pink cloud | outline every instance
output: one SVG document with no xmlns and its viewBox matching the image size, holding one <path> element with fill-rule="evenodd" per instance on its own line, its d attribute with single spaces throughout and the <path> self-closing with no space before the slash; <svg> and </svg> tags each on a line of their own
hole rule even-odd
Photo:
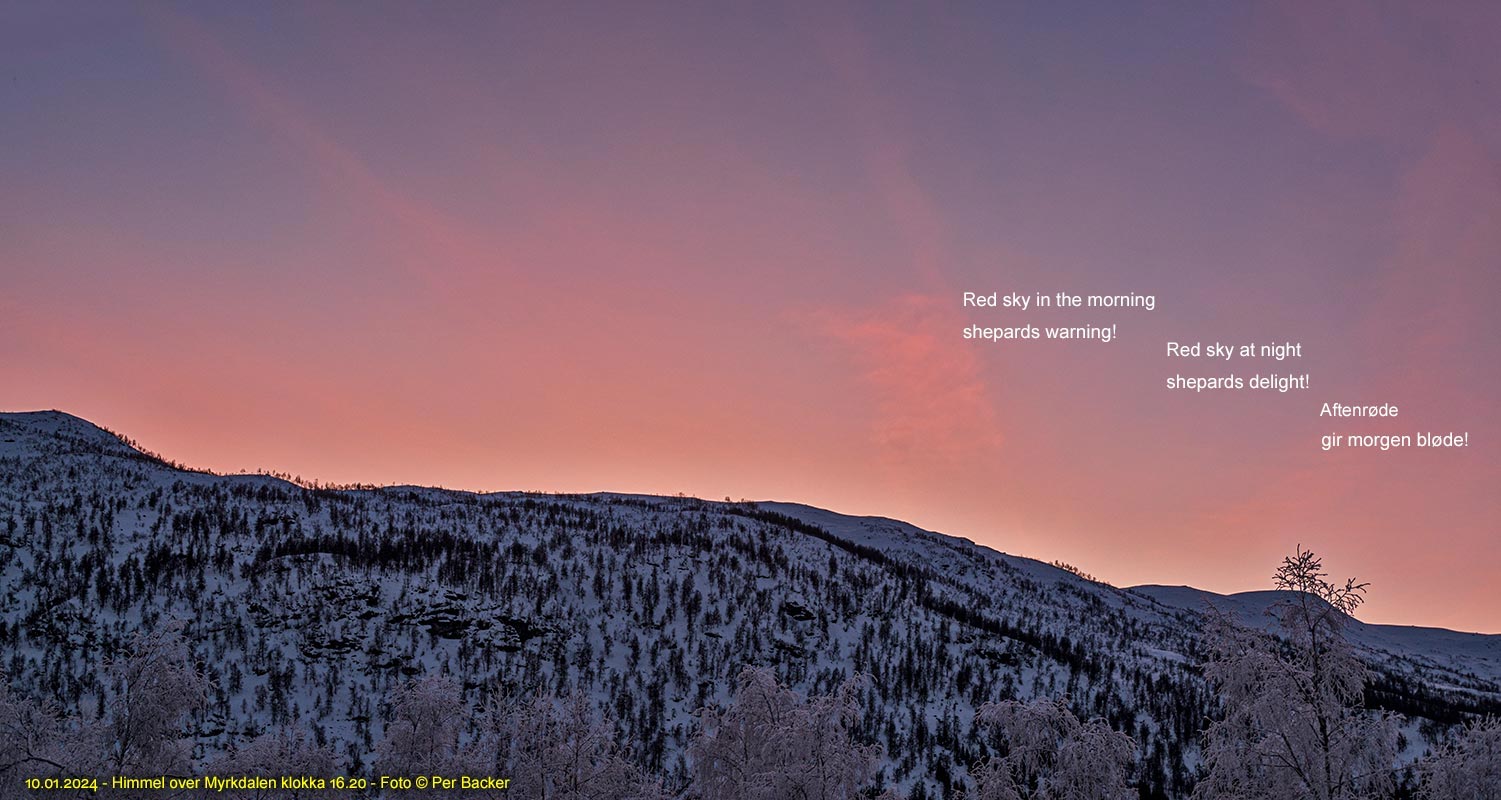
<svg viewBox="0 0 1501 800">
<path fill-rule="evenodd" d="M 984 379 L 979 358 L 959 340 L 962 321 L 936 297 L 909 294 L 871 309 L 826 311 L 816 315 L 820 331 L 850 347 L 876 410 L 871 436 L 892 464 L 921 464 L 927 466 L 973 465 L 993 456 L 1003 437 L 992 394 Z"/>
</svg>

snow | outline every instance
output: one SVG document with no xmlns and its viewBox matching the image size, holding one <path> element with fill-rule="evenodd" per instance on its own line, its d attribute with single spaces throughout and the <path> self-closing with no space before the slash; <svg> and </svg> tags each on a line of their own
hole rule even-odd
<svg viewBox="0 0 1501 800">
<path fill-rule="evenodd" d="M 1371 661 L 1395 661 L 1414 671 L 1420 668 L 1436 674 L 1431 678 L 1446 686 L 1461 686 L 1489 693 L 1501 693 L 1501 635 L 1458 632 L 1439 628 L 1375 624 L 1352 619 L 1346 629 L 1346 637 L 1365 652 Z M 1283 592 L 1257 591 L 1223 595 L 1185 586 L 1146 585 L 1128 588 L 1130 593 L 1151 599 L 1165 606 L 1197 613 L 1209 608 L 1232 614 L 1243 624 L 1266 628 L 1272 623 L 1271 608 L 1287 598 Z M 1444 683 L 1446 674 L 1452 682 Z"/>
<path fill-rule="evenodd" d="M 744 666 L 766 667 L 804 696 L 827 695 L 857 671 L 872 676 L 861 734 L 885 746 L 884 776 L 905 787 L 935 783 L 935 763 L 984 753 L 985 745 L 963 740 L 984 703 L 1066 697 L 1080 717 L 1100 716 L 1142 740 L 1139 748 L 1176 753 L 1163 792 L 1176 797 L 1196 758 L 1196 742 L 1164 739 L 1200 728 L 1209 708 L 1198 669 L 1200 615 L 1205 599 L 1228 604 L 1246 619 L 1258 619 L 1272 598 L 1261 593 L 1222 598 L 1187 587 L 1116 589 L 1050 565 L 889 519 L 850 516 L 794 503 L 717 503 L 688 498 L 614 494 L 469 493 L 420 486 L 313 492 L 267 475 L 222 476 L 185 471 L 145 456 L 97 426 L 59 411 L 0 415 L 0 618 L 8 627 L 0 651 L 13 690 L 59 700 L 75 713 L 92 713 L 108 690 L 96 677 L 99 660 L 119 652 L 134 632 L 180 620 L 215 687 L 210 704 L 195 717 L 195 742 L 203 752 L 224 752 L 284 723 L 315 727 L 345 759 L 369 763 L 387 718 L 382 702 L 416 676 L 452 675 L 473 707 L 503 693 L 578 688 L 612 718 L 637 759 L 659 774 L 687 774 L 684 758 L 701 707 L 727 704 L 735 677 Z M 1457 687 L 1473 697 L 1496 691 L 1498 637 L 1359 624 L 1352 629 L 1370 657 L 1441 694 Z"/>
</svg>

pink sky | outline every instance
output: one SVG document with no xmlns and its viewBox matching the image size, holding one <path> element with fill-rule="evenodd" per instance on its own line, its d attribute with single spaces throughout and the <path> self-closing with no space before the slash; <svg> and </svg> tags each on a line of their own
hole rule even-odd
<svg viewBox="0 0 1501 800">
<path fill-rule="evenodd" d="M 1246 9 L 945 11 L 757 5 L 732 13 L 663 5 L 616 11 L 580 6 L 37 6 L 0 15 L 0 409 L 61 408 L 127 434 L 169 457 L 219 471 L 269 469 L 338 482 L 419 483 L 480 490 L 619 491 L 798 501 L 849 513 L 887 515 L 1029 557 L 1065 560 L 1115 584 L 1185 583 L 1223 592 L 1267 588 L 1274 565 L 1298 543 L 1319 552 L 1333 572 L 1373 583 L 1364 619 L 1501 632 L 1501 498 L 1496 441 L 1501 352 L 1494 308 L 1501 284 L 1501 11 L 1481 3 L 1373 10 L 1359 5 Z M 1164 376 L 1213 370 L 1164 358 L 1164 341 L 1302 341 L 1306 357 L 1274 366 L 1314 376 L 1310 392 L 1197 395 L 1165 391 Z M 963 311 L 964 290 L 1156 295 L 1155 312 Z M 1447 451 L 1320 451 L 1321 432 L 1469 431 L 1472 447 Z M 1119 324 L 1117 342 L 972 343 L 958 334 L 965 324 Z M 1399 421 L 1320 421 L 1323 402 L 1399 404 Z"/>
</svg>

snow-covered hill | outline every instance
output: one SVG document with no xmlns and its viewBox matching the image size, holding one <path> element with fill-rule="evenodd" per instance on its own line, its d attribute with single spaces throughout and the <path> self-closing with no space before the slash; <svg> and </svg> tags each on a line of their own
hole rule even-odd
<svg viewBox="0 0 1501 800">
<path fill-rule="evenodd" d="M 1373 624 L 1350 618 L 1345 628 L 1346 637 L 1361 649 L 1369 662 L 1399 674 L 1414 674 L 1435 685 L 1464 688 L 1494 694 L 1501 690 L 1501 636 L 1459 632 L 1437 628 Z M 1166 606 L 1196 613 L 1216 611 L 1232 614 L 1244 625 L 1271 628 L 1273 607 L 1287 598 L 1277 591 L 1260 591 L 1221 595 L 1190 587 L 1148 585 L 1129 588 L 1131 593 L 1150 598 Z"/>
<path fill-rule="evenodd" d="M 56 411 L 0 415 L 0 654 L 11 687 L 88 716 L 109 692 L 98 668 L 140 630 L 179 625 L 216 688 L 212 704 L 195 720 L 195 741 L 207 753 L 281 723 L 307 725 L 356 764 L 369 760 L 383 723 L 382 697 L 415 676 L 442 672 L 461 680 L 469 703 L 548 689 L 584 691 L 609 714 L 643 766 L 680 778 L 697 708 L 725 701 L 740 666 L 765 664 L 803 692 L 827 693 L 857 670 L 871 676 L 860 734 L 886 748 L 885 779 L 942 794 L 991 746 L 974 728 L 974 710 L 989 700 L 1064 696 L 1080 715 L 1102 717 L 1139 742 L 1143 782 L 1156 796 L 1181 796 L 1191 780 L 1197 737 L 1213 708 L 1197 669 L 1202 592 L 1158 587 L 1119 590 L 1058 568 L 887 519 L 852 517 L 799 505 L 616 495 L 474 494 L 413 487 L 310 489 L 268 476 L 219 476 L 182 469 L 82 420 Z M 1357 624 L 1357 639 L 1383 674 L 1371 701 L 1443 724 L 1498 705 L 1498 637 Z M 1247 619 L 1258 616 L 1270 597 L 1228 598 Z"/>
</svg>

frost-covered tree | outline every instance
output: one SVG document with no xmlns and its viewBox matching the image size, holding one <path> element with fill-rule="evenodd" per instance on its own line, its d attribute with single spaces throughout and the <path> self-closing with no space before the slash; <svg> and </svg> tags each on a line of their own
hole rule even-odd
<svg viewBox="0 0 1501 800">
<path fill-rule="evenodd" d="M 689 749 L 694 771 L 693 791 L 696 796 L 718 800 L 780 800 L 787 797 L 805 800 L 845 800 L 855 797 L 876 776 L 882 748 L 857 742 L 851 732 L 860 721 L 859 693 L 865 682 L 862 677 L 847 681 L 832 695 L 811 698 L 806 704 L 794 691 L 780 684 L 769 670 L 748 667 L 740 673 L 735 698 L 727 709 L 705 709 L 702 713 L 702 728 Z"/>
<path fill-rule="evenodd" d="M 970 771 L 975 785 L 966 800 L 1127 800 L 1138 795 L 1129 783 L 1135 760 L 1135 744 L 1129 737 L 1110 728 L 1103 720 L 1080 721 L 1062 702 L 1039 699 L 1028 704 L 1015 701 L 985 704 L 976 714 L 977 723 L 996 732 L 1003 754 L 984 760 Z"/>
<path fill-rule="evenodd" d="M 108 705 L 107 723 L 101 728 L 83 731 L 82 738 L 101 735 L 102 763 L 115 775 L 186 775 L 191 773 L 191 743 L 182 736 L 184 723 L 193 712 L 203 707 L 207 700 L 209 683 L 200 673 L 177 627 L 167 627 L 154 632 L 137 634 L 126 656 L 109 664 L 108 671 L 115 692 Z M 87 746 L 74 747 L 75 757 L 88 759 Z"/>
<path fill-rule="evenodd" d="M 1419 770 L 1422 780 L 1420 795 L 1425 800 L 1493 800 L 1501 797 L 1501 719 L 1490 718 L 1472 725 L 1462 738 L 1447 745 L 1432 757 L 1421 764 Z"/>
<path fill-rule="evenodd" d="M 525 800 L 660 800 L 665 797 L 658 779 L 648 777 L 630 763 L 617 746 L 614 727 L 608 718 L 597 717 L 585 694 L 575 692 L 563 700 L 547 694 L 528 700 L 498 703 L 489 713 L 489 730 L 476 745 L 500 772 L 513 778 L 512 787 L 503 796 Z"/>
<path fill-rule="evenodd" d="M 257 737 L 241 747 L 232 750 L 208 764 L 208 771 L 223 776 L 329 776 L 339 773 L 339 758 L 331 747 L 319 744 L 303 730 L 287 727 Z M 230 800 L 258 800 L 262 798 L 286 798 L 290 800 L 321 795 L 319 791 L 277 790 L 224 790 L 219 795 Z"/>
<path fill-rule="evenodd" d="M 395 690 L 389 702 L 391 716 L 377 754 L 377 765 L 382 774 L 392 776 L 441 775 L 449 776 L 463 773 L 470 764 L 460 744 L 466 717 L 462 691 L 454 680 L 445 676 L 429 676 L 406 684 Z"/>
<path fill-rule="evenodd" d="M 60 745 L 64 726 L 55 709 L 14 694 L 0 682 L 0 800 L 10 800 L 27 796 L 22 783 L 27 778 L 60 774 L 68 760 Z"/>
<path fill-rule="evenodd" d="M 1277 635 L 1240 626 L 1226 616 L 1215 617 L 1206 637 L 1212 652 L 1204 673 L 1220 695 L 1224 714 L 1207 730 L 1204 745 L 1205 774 L 1193 793 L 1196 800 L 1369 800 L 1385 796 L 1393 788 L 1396 726 L 1389 716 L 1361 708 L 1368 671 L 1342 633 L 1347 620 L 1363 601 L 1366 585 L 1349 580 L 1342 584 L 1330 583 L 1318 557 L 1300 547 L 1275 573 L 1275 587 L 1287 595 L 1273 610 Z"/>
</svg>

